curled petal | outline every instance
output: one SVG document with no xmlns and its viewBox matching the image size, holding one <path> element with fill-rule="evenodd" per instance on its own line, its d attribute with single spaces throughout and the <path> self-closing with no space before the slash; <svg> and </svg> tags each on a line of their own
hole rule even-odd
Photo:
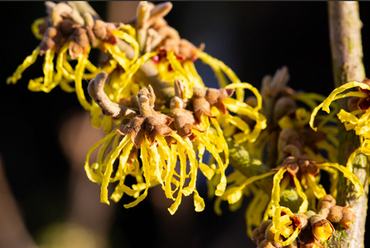
<svg viewBox="0 0 370 248">
<path fill-rule="evenodd" d="M 343 176 L 350 180 L 354 185 L 357 192 L 356 193 L 356 198 L 360 197 L 364 192 L 363 186 L 362 185 L 358 178 L 350 171 L 345 167 L 336 163 L 326 163 L 328 162 L 318 165 L 319 168 L 327 166 L 328 167 L 333 167 L 337 169 L 343 173 Z"/>
</svg>

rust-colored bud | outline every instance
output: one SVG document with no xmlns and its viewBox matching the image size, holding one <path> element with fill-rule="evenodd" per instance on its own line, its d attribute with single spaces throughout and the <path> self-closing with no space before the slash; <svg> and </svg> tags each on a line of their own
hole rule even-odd
<svg viewBox="0 0 370 248">
<path fill-rule="evenodd" d="M 57 38 L 58 32 L 58 30 L 57 29 L 53 27 L 50 27 L 46 29 L 43 39 L 40 44 L 40 55 L 43 55 L 47 50 L 51 49 L 56 46 L 56 43 L 55 38 Z"/>
<path fill-rule="evenodd" d="M 107 33 L 105 26 L 105 22 L 104 22 L 100 20 L 95 20 L 95 24 L 92 30 L 93 30 L 94 34 L 95 34 L 96 38 L 104 40 L 103 39 L 106 37 Z"/>
<path fill-rule="evenodd" d="M 327 219 L 335 223 L 339 223 L 343 216 L 342 211 L 343 207 L 339 206 L 332 206 L 330 209 L 330 211 L 327 217 Z"/>
<path fill-rule="evenodd" d="M 344 207 L 342 211 L 343 216 L 339 223 L 346 227 L 347 228 L 349 228 L 350 223 L 356 218 L 356 216 L 354 212 L 353 208 L 349 207 Z"/>
<path fill-rule="evenodd" d="M 298 220 L 299 220 L 300 224 L 301 231 L 302 230 L 303 230 L 307 227 L 308 219 L 306 215 L 301 213 L 296 213 L 295 215 Z"/>
<path fill-rule="evenodd" d="M 266 240 L 273 242 L 274 245 L 276 245 L 276 242 L 274 238 L 275 236 L 275 232 L 274 234 L 271 230 L 272 224 L 271 222 L 267 227 L 265 231 L 265 236 Z M 280 236 L 279 239 L 279 241 L 282 241 L 282 236 Z"/>
<path fill-rule="evenodd" d="M 40 54 L 41 56 L 48 50 L 54 47 L 55 45 L 55 43 L 52 38 L 51 38 L 48 37 L 44 38 L 40 44 Z"/>
<path fill-rule="evenodd" d="M 338 223 L 346 227 L 347 228 L 349 228 L 350 223 L 356 218 L 356 216 L 352 208 L 350 207 L 349 207 L 334 206 L 330 208 L 330 211 L 327 217 L 327 219 L 335 223 Z"/>
<path fill-rule="evenodd" d="M 69 45 L 69 54 L 70 54 L 72 59 L 76 59 L 78 56 L 78 55 L 82 54 L 84 50 L 83 47 L 78 44 L 74 41 L 72 40 Z"/>
<path fill-rule="evenodd" d="M 75 29 L 73 34 L 75 37 L 75 39 L 76 43 L 85 48 L 89 46 L 89 40 L 88 38 L 86 29 L 82 28 L 79 28 Z"/>
<path fill-rule="evenodd" d="M 266 240 L 264 240 L 256 247 L 259 248 L 276 248 L 276 246 L 274 246 L 272 242 L 265 239 Z"/>
<path fill-rule="evenodd" d="M 334 197 L 329 194 L 327 194 L 318 201 L 317 208 L 319 210 L 327 208 L 331 208 L 331 207 L 336 205 L 336 201 Z"/>
</svg>

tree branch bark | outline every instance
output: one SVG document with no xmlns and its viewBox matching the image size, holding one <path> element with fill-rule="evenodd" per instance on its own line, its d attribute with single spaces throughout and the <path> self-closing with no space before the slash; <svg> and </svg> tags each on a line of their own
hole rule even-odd
<svg viewBox="0 0 370 248">
<path fill-rule="evenodd" d="M 359 17 L 359 7 L 358 2 L 338 2 L 330 1 L 328 4 L 329 24 L 333 74 L 335 85 L 337 87 L 350 81 L 362 81 L 365 77 L 365 72 L 362 60 L 363 55 L 362 48 L 361 32 L 362 24 Z M 365 221 L 366 221 L 368 185 L 366 169 L 367 165 L 367 159 L 357 159 L 356 165 L 352 172 L 359 178 L 365 189 L 365 194 L 359 198 L 355 200 L 353 189 L 345 178 L 341 177 L 338 190 L 338 203 L 342 205 L 352 205 L 357 217 L 352 225 L 350 229 L 339 231 L 345 233 L 338 233 L 337 237 L 341 236 L 343 240 L 337 239 L 334 247 L 346 247 L 357 248 L 364 247 Z M 345 166 L 349 156 L 359 145 L 359 139 L 354 132 L 347 132 L 342 124 L 339 131 L 340 146 L 339 147 L 340 153 L 339 162 Z M 338 102 L 339 107 L 348 111 L 347 102 L 345 99 Z"/>
</svg>

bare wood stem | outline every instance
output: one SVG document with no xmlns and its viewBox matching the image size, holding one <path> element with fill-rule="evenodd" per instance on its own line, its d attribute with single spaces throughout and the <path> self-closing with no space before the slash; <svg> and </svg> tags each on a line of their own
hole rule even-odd
<svg viewBox="0 0 370 248">
<path fill-rule="evenodd" d="M 108 74 L 104 72 L 100 72 L 95 78 L 91 80 L 88 86 L 88 93 L 92 98 L 99 106 L 102 110 L 105 115 L 110 116 L 114 118 L 124 118 L 131 119 L 140 112 L 136 109 L 129 108 L 111 101 L 108 97 L 104 91 L 104 85 L 107 78 Z"/>
<path fill-rule="evenodd" d="M 330 40 L 332 59 L 333 75 L 336 88 L 352 80 L 361 81 L 365 78 L 365 72 L 362 60 L 363 55 L 362 48 L 361 32 L 362 24 L 359 17 L 359 7 L 358 2 L 343 2 L 329 1 L 328 5 L 330 36 Z M 343 230 L 344 233 L 339 235 L 345 239 L 342 241 L 335 241 L 341 243 L 335 244 L 335 247 L 344 247 L 359 248 L 364 247 L 365 221 L 366 221 L 368 185 L 366 169 L 367 163 L 367 159 L 358 159 L 353 172 L 359 178 L 365 189 L 365 194 L 359 198 L 355 200 L 353 189 L 345 178 L 341 177 L 338 190 L 338 203 L 344 205 L 344 204 L 353 206 L 357 217 L 352 225 L 352 229 Z M 348 157 L 359 145 L 359 140 L 354 132 L 347 132 L 342 124 L 339 133 L 340 145 L 339 149 L 340 151 L 339 163 L 346 164 Z M 340 108 L 348 110 L 346 101 L 344 100 L 338 102 Z"/>
</svg>

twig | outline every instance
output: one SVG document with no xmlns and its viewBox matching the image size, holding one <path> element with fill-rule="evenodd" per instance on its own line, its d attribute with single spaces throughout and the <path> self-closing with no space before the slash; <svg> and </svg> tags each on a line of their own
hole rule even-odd
<svg viewBox="0 0 370 248">
<path fill-rule="evenodd" d="M 340 2 L 330 1 L 328 3 L 329 19 L 330 37 L 331 53 L 332 51 L 333 74 L 336 88 L 352 80 L 361 81 L 365 78 L 365 72 L 362 60 L 363 55 L 362 48 L 361 33 L 362 23 L 359 18 L 359 9 L 358 2 Z M 357 248 L 364 247 L 365 221 L 366 221 L 368 185 L 366 169 L 367 163 L 366 159 L 360 159 L 353 171 L 355 175 L 359 178 L 365 189 L 365 194 L 356 200 L 353 195 L 353 189 L 349 187 L 346 179 L 341 176 L 338 191 L 338 204 L 352 205 L 357 217 L 352 225 L 353 227 L 344 231 L 346 235 L 340 235 L 344 237 L 344 241 L 337 241 L 341 243 L 334 246 L 339 247 L 350 247 Z M 359 145 L 359 141 L 354 132 L 347 132 L 342 124 L 339 131 L 340 135 L 340 151 L 339 163 L 346 164 L 348 157 Z M 348 109 L 346 101 L 343 100 L 338 102 L 340 108 L 344 109 Z"/>
<path fill-rule="evenodd" d="M 104 85 L 108 75 L 106 72 L 100 72 L 95 78 L 91 80 L 88 86 L 88 92 L 95 102 L 99 105 L 102 110 L 104 115 L 110 116 L 114 118 L 124 118 L 131 119 L 139 113 L 138 110 L 126 107 L 122 105 L 112 102 L 108 97 L 104 91 Z"/>
</svg>

